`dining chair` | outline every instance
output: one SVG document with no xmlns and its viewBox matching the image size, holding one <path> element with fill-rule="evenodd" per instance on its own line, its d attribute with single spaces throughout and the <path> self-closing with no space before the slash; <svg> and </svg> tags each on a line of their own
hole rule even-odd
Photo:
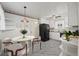
<svg viewBox="0 0 79 59">
<path fill-rule="evenodd" d="M 15 52 L 15 56 L 17 56 L 20 51 L 21 53 L 24 52 L 26 52 L 26 57 L 27 55 L 27 43 L 25 42 L 16 42 L 22 44 L 23 47 L 16 50 Z M 23 51 L 22 52 L 22 50 L 23 50 Z"/>
<path fill-rule="evenodd" d="M 6 39 L 2 40 L 2 45 L 3 53 L 6 57 L 6 53 L 7 51 L 11 53 L 11 56 L 13 52 L 8 50 L 9 49 L 4 48 L 7 46 L 14 43 L 11 42 L 11 38 L 7 38 L 9 37 L 5 38 Z"/>
<path fill-rule="evenodd" d="M 18 42 L 20 43 L 16 42 L 18 43 L 8 42 L 3 42 L 4 46 L 5 44 L 4 49 L 4 53 L 7 53 L 7 55 L 10 55 L 11 52 L 11 56 L 18 56 L 18 54 L 21 55 L 21 54 L 26 52 L 26 56 L 27 54 L 27 44 L 23 44 L 25 45 L 21 44 L 24 42 Z M 22 52 L 23 51 L 25 50 L 25 52 Z M 20 51 L 21 53 L 19 54 Z M 9 52 L 10 52 L 10 53 L 9 54 Z"/>
<path fill-rule="evenodd" d="M 32 54 L 34 50 L 34 45 L 35 43 L 39 43 L 40 45 L 40 51 L 41 49 L 41 37 L 37 37 L 33 39 L 32 44 Z"/>
<path fill-rule="evenodd" d="M 0 38 L 0 55 L 2 55 L 2 40 Z"/>
<path fill-rule="evenodd" d="M 4 54 L 6 57 L 6 53 L 9 52 L 10 52 L 13 57 L 13 51 L 8 49 L 8 48 L 5 47 L 8 46 L 14 43 L 10 42 L 3 42 Z"/>
</svg>

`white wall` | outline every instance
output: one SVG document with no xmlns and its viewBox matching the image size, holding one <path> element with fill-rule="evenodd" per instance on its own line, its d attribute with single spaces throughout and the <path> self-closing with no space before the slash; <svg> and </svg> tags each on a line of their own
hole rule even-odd
<svg viewBox="0 0 79 59">
<path fill-rule="evenodd" d="M 77 2 L 70 2 L 72 3 L 68 3 L 68 18 L 69 22 L 68 20 L 69 24 L 67 25 L 72 26 L 77 26 L 79 24 L 77 23 L 78 17 L 78 9 Z"/>
<path fill-rule="evenodd" d="M 21 29 L 22 31 L 22 22 L 20 21 L 24 18 L 21 16 L 8 13 L 5 13 L 5 17 L 6 19 L 4 20 L 9 20 L 4 23 L 9 25 L 4 26 L 6 27 L 6 30 L 1 32 L 1 38 L 3 39 L 7 37 L 13 38 L 18 36 L 22 35 L 20 32 Z M 39 28 L 38 21 L 39 20 L 35 19 L 28 18 L 26 19 L 30 22 L 26 23 L 26 30 L 28 31 L 26 35 L 34 35 L 38 36 L 39 34 L 38 30 L 39 32 L 38 28 L 39 30 L 38 26 Z M 10 25 L 12 26 L 9 26 Z"/>
<path fill-rule="evenodd" d="M 79 1 L 78 3 L 78 17 L 79 15 Z M 79 16 L 78 18 L 78 27 L 79 25 Z"/>
<path fill-rule="evenodd" d="M 79 18 L 78 20 L 79 16 L 78 18 L 79 14 L 79 9 L 78 11 L 79 4 L 78 6 L 79 3 L 75 2 L 72 2 L 68 3 L 68 22 L 69 30 L 73 31 L 78 30 L 78 27 L 75 26 L 79 26 Z M 73 27 L 74 26 L 76 27 Z"/>
<path fill-rule="evenodd" d="M 49 24 L 49 20 L 48 20 L 44 18 L 40 18 L 40 23 L 44 23 Z"/>
<path fill-rule="evenodd" d="M 4 12 L 2 6 L 0 4 L 0 30 L 5 30 L 5 21 Z"/>
<path fill-rule="evenodd" d="M 79 15 L 79 1 L 78 3 L 78 17 Z M 78 31 L 79 29 L 79 16 L 78 18 Z"/>
</svg>

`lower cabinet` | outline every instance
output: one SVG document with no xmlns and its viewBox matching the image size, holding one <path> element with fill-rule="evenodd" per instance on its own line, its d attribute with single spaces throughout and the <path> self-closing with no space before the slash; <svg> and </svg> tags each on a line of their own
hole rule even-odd
<svg viewBox="0 0 79 59">
<path fill-rule="evenodd" d="M 78 41 L 76 40 L 67 41 L 65 40 L 60 40 L 62 41 L 60 47 L 61 51 L 60 56 L 78 56 Z"/>
<path fill-rule="evenodd" d="M 50 39 L 61 40 L 59 39 L 60 37 L 60 33 L 58 32 L 50 32 Z"/>
</svg>

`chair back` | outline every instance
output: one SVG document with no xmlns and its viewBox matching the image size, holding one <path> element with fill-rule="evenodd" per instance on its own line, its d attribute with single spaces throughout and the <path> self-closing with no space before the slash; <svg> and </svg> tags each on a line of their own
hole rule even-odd
<svg viewBox="0 0 79 59">
<path fill-rule="evenodd" d="M 13 41 L 12 43 L 11 38 L 4 38 L 6 39 L 2 40 L 2 44 L 5 46 L 10 45 L 8 44 L 13 44 Z"/>
</svg>

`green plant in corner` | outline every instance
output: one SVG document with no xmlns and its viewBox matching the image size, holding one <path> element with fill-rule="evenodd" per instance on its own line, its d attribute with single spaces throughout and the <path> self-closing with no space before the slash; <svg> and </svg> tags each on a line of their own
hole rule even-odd
<svg viewBox="0 0 79 59">
<path fill-rule="evenodd" d="M 20 31 L 23 35 L 23 38 L 25 38 L 25 34 L 28 32 L 24 29 Z"/>
</svg>

